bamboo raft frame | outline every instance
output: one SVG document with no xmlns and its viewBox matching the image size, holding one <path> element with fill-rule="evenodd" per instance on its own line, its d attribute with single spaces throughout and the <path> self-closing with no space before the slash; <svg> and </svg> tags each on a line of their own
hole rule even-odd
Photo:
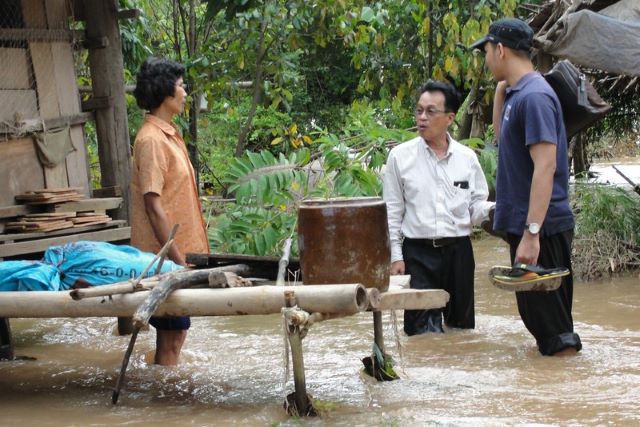
<svg viewBox="0 0 640 427">
<path fill-rule="evenodd" d="M 220 289 L 179 289 L 172 292 L 153 310 L 153 315 L 194 316 L 269 315 L 282 313 L 287 325 L 288 343 L 292 360 L 295 391 L 287 399 L 285 406 L 291 415 L 316 415 L 307 393 L 301 342 L 310 326 L 321 321 L 358 314 L 367 310 L 373 312 L 374 342 L 384 354 L 384 343 L 382 335 L 382 310 L 411 309 L 432 309 L 444 307 L 450 298 L 445 290 L 429 290 L 407 289 L 411 276 L 391 276 L 389 289 L 382 293 L 374 288 L 365 289 L 361 284 L 275 286 L 269 285 Z M 154 286 L 154 278 L 129 283 L 129 293 L 104 294 L 107 287 L 128 286 L 124 284 L 110 285 L 71 291 L 0 292 L 0 357 L 12 359 L 14 354 L 9 323 L 9 318 L 107 317 L 120 317 L 137 316 L 151 292 L 146 292 Z M 208 275 L 211 287 L 223 268 L 205 269 L 200 273 Z M 137 321 L 137 328 L 149 321 L 147 317 Z M 77 291 L 83 291 L 89 294 L 78 299 Z M 113 402 L 117 402 L 118 383 Z"/>
</svg>

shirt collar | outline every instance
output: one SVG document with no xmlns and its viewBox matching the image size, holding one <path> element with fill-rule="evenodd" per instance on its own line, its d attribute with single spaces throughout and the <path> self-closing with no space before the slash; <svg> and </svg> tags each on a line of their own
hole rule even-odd
<svg viewBox="0 0 640 427">
<path fill-rule="evenodd" d="M 520 90 L 526 86 L 529 82 L 536 78 L 536 77 L 538 73 L 534 71 L 531 71 L 520 78 L 516 84 L 512 87 L 508 87 L 506 91 L 507 95 L 511 93 L 511 92 L 515 92 Z"/>
<path fill-rule="evenodd" d="M 441 159 L 438 160 L 443 160 L 448 158 L 452 155 L 453 151 L 453 145 L 456 141 L 451 137 L 449 133 L 446 134 L 448 145 L 447 150 L 445 156 Z M 422 137 L 418 137 L 421 142 L 422 147 L 423 146 L 426 151 L 435 157 L 435 153 L 433 150 L 426 142 Z"/>
<path fill-rule="evenodd" d="M 145 123 L 147 122 L 153 124 L 165 133 L 170 136 L 174 136 L 177 132 L 175 125 L 171 123 L 167 123 L 167 122 L 151 114 L 146 113 L 145 118 Z"/>
</svg>

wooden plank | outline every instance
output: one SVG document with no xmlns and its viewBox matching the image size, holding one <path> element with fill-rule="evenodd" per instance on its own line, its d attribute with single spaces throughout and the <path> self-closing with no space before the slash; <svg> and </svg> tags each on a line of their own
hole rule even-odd
<svg viewBox="0 0 640 427">
<path fill-rule="evenodd" d="M 104 211 L 119 208 L 123 202 L 122 197 L 101 198 L 86 199 L 48 206 L 46 210 L 50 212 L 80 212 L 102 210 Z"/>
<path fill-rule="evenodd" d="M 0 28 L 0 41 L 13 41 L 46 42 L 59 41 L 72 42 L 74 39 L 74 31 L 66 29 L 56 29 L 34 28 L 25 29 L 13 28 Z"/>
<path fill-rule="evenodd" d="M 15 126 L 7 126 L 6 124 L 0 123 L 0 134 L 19 134 L 21 135 L 29 133 L 41 132 L 45 129 L 54 129 L 69 126 L 71 126 L 72 131 L 74 125 L 83 125 L 87 122 L 93 119 L 93 114 L 89 113 L 79 113 L 71 115 L 53 118 L 45 120 L 37 119 L 27 119 L 23 121 Z M 73 133 L 72 135 L 72 142 L 73 140 Z"/>
<path fill-rule="evenodd" d="M 445 306 L 449 299 L 449 293 L 440 289 L 389 289 L 388 291 L 380 293 L 380 300 L 376 310 L 405 309 L 412 310 L 441 308 Z"/>
<path fill-rule="evenodd" d="M 36 82 L 37 92 L 40 105 L 40 116 L 44 119 L 56 118 L 61 116 L 57 95 L 53 73 L 53 67 L 54 61 L 49 43 L 30 43 L 30 49 Z"/>
<path fill-rule="evenodd" d="M 54 65 L 54 60 L 50 43 L 44 42 L 30 42 L 29 46 L 35 78 L 40 110 L 40 117 L 44 120 L 61 116 L 56 87 Z M 22 0 L 25 28 L 48 28 L 45 3 L 41 0 Z M 61 187 L 68 186 L 68 180 L 66 166 L 64 161 L 53 168 L 44 168 L 45 186 L 50 187 Z"/>
<path fill-rule="evenodd" d="M 64 30 L 68 29 L 67 19 L 71 12 L 69 2 L 57 0 L 45 0 L 45 5 L 47 24 L 47 28 L 52 29 L 60 29 Z"/>
<path fill-rule="evenodd" d="M 40 104 L 40 114 L 42 118 L 46 119 L 58 117 L 61 115 L 55 84 L 55 80 L 52 72 L 54 63 L 50 45 L 46 43 L 35 42 L 30 44 L 30 49 Z M 44 168 L 45 180 L 45 186 L 50 187 L 61 187 L 68 186 L 68 180 L 65 161 L 52 168 Z"/>
<path fill-rule="evenodd" d="M 122 197 L 123 194 L 120 186 L 116 185 L 116 186 L 105 187 L 92 190 L 92 197 L 97 198 L 120 197 Z"/>
<path fill-rule="evenodd" d="M 23 233 L 4 234 L 0 234 L 0 246 L 2 246 L 3 242 L 12 242 L 24 240 L 32 240 L 45 237 L 52 237 L 85 232 L 125 226 L 126 224 L 126 220 L 113 220 L 104 224 L 96 225 L 84 225 L 83 227 L 70 230 L 67 229 L 45 233 L 31 233 L 27 235 Z"/>
<path fill-rule="evenodd" d="M 111 96 L 103 96 L 101 97 L 92 97 L 86 100 L 82 101 L 81 106 L 82 111 L 86 112 L 96 110 L 103 109 L 107 109 L 113 106 L 113 102 Z"/>
<path fill-rule="evenodd" d="M 7 206 L 14 205 L 14 195 L 27 191 L 33 188 L 40 188 L 44 187 L 44 180 L 43 169 L 38 160 L 34 143 L 31 138 L 24 138 L 6 141 L 0 143 L 0 184 L 0 206 Z"/>
<path fill-rule="evenodd" d="M 47 232 L 54 231 L 71 228 L 74 226 L 73 222 L 64 220 L 51 222 L 50 221 L 36 222 L 30 222 L 26 221 L 16 222 L 11 222 L 6 225 L 6 230 L 22 233 L 43 232 Z"/>
<path fill-rule="evenodd" d="M 37 106 L 36 91 L 31 89 L 0 89 L 0 122 L 15 123 L 25 119 L 33 119 L 39 117 Z"/>
<path fill-rule="evenodd" d="M 50 44 L 54 60 L 54 74 L 56 90 L 61 116 L 68 116 L 81 113 L 79 91 L 77 87 L 72 46 L 70 42 L 56 42 Z M 83 187 L 81 193 L 86 196 L 90 196 L 90 179 L 88 159 L 85 143 L 83 126 L 73 126 L 70 130 L 71 141 L 75 150 L 66 157 L 66 164 L 67 176 L 69 185 Z M 67 19 L 71 12 L 69 2 L 62 2 L 58 0 L 45 0 L 48 28 L 67 28 Z"/>
<path fill-rule="evenodd" d="M 0 219 L 4 218 L 8 218 L 20 216 L 29 214 L 32 210 L 26 205 L 15 205 L 11 206 L 6 206 L 0 207 Z"/>
<path fill-rule="evenodd" d="M 10 64 L 10 66 L 4 66 L 3 68 L 2 79 L 0 79 L 0 89 L 31 89 L 29 80 L 30 68 L 28 67 L 27 56 L 27 50 L 22 48 L 16 48 L 0 47 L 0 64 Z"/>
<path fill-rule="evenodd" d="M 119 228 L 100 230 L 91 232 L 60 236 L 58 237 L 12 243 L 7 243 L 0 246 L 0 258 L 18 255 L 33 253 L 42 252 L 51 246 L 64 244 L 66 243 L 85 240 L 92 241 L 104 241 L 108 242 L 126 240 L 130 239 L 130 235 L 131 231 L 130 227 L 123 227 Z"/>
<path fill-rule="evenodd" d="M 66 157 L 66 164 L 68 180 L 70 186 L 78 187 L 82 187 L 80 193 L 87 197 L 91 196 L 91 185 L 89 160 L 86 148 L 84 130 L 83 126 L 73 126 L 70 130 L 70 137 L 75 150 Z"/>
</svg>

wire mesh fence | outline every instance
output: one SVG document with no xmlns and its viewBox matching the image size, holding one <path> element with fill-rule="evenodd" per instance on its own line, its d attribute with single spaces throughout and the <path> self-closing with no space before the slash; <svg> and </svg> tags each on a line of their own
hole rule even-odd
<svg viewBox="0 0 640 427">
<path fill-rule="evenodd" d="M 79 112 L 79 103 L 74 71 L 73 32 L 69 29 L 70 5 L 69 0 L 1 0 L 0 5 L 0 133 L 6 137 L 20 137 L 31 124 L 35 123 Z"/>
</svg>

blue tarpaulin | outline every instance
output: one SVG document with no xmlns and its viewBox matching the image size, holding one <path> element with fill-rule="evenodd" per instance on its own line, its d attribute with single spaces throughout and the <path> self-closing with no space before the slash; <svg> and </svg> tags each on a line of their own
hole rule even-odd
<svg viewBox="0 0 640 427">
<path fill-rule="evenodd" d="M 0 262 L 0 291 L 36 291 L 49 290 L 53 291 L 66 290 L 76 287 L 96 286 L 120 282 L 139 276 L 148 264 L 152 261 L 154 254 L 141 251 L 131 246 L 125 245 L 115 245 L 104 242 L 80 241 L 58 246 L 52 246 L 45 252 L 42 261 L 8 261 Z M 161 272 L 168 272 L 180 269 L 183 267 L 169 260 L 165 260 L 162 267 Z M 147 276 L 154 275 L 157 262 L 148 271 Z"/>
</svg>

